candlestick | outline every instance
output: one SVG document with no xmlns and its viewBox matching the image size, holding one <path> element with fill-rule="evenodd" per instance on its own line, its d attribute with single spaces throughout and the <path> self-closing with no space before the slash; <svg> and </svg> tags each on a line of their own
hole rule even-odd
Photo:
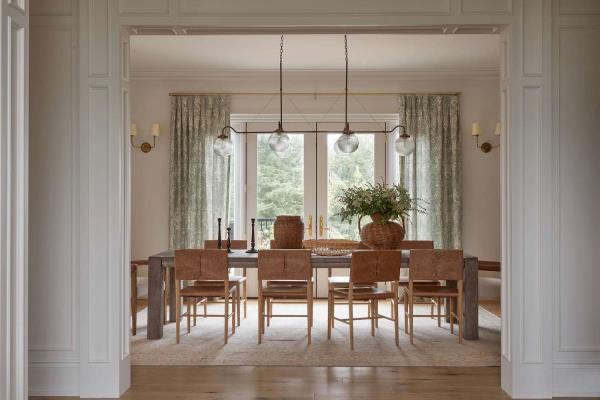
<svg viewBox="0 0 600 400">
<path fill-rule="evenodd" d="M 229 227 L 225 230 L 227 230 L 227 251 L 228 253 L 232 253 L 231 246 L 231 239 L 230 235 L 231 231 L 231 227 Z"/>
<path fill-rule="evenodd" d="M 218 231 L 217 244 L 217 248 L 220 249 L 222 248 L 221 228 L 221 218 L 218 218 Z"/>
<path fill-rule="evenodd" d="M 258 252 L 256 248 L 255 247 L 255 218 L 251 218 L 251 248 L 245 252 L 248 253 L 256 253 Z"/>
</svg>

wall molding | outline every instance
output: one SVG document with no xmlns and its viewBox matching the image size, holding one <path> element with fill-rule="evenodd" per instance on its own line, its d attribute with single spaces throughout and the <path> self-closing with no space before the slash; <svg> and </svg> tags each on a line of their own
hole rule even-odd
<svg viewBox="0 0 600 400">
<path fill-rule="evenodd" d="M 244 69 L 231 70 L 223 69 L 217 70 L 177 69 L 131 68 L 130 73 L 131 80 L 204 80 L 209 81 L 232 80 L 263 80 L 272 81 L 278 79 L 279 70 L 263 69 L 256 69 L 252 70 Z M 414 79 L 499 79 L 499 68 L 471 68 L 469 69 L 443 69 L 438 70 L 432 69 L 409 70 L 401 71 L 377 70 L 362 70 L 352 71 L 352 81 L 364 80 L 373 81 L 380 81 Z M 337 80 L 344 80 L 344 70 L 323 70 L 314 69 L 310 70 L 285 70 L 285 80 L 304 80 L 308 79 Z"/>
</svg>

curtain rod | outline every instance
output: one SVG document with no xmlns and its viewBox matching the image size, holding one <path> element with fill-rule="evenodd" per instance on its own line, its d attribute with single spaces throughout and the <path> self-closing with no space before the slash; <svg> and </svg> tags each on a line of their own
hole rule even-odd
<svg viewBox="0 0 600 400">
<path fill-rule="evenodd" d="M 219 95 L 254 96 L 272 96 L 279 95 L 279 92 L 223 92 L 219 93 L 207 92 L 171 92 L 168 96 L 206 96 L 210 95 L 214 96 Z M 451 95 L 461 95 L 461 92 L 415 92 L 411 93 L 389 92 L 349 92 L 350 95 L 359 96 L 390 96 L 413 95 L 425 96 L 428 95 L 432 96 Z M 283 95 L 306 96 L 340 96 L 344 95 L 344 92 L 283 92 Z"/>
</svg>

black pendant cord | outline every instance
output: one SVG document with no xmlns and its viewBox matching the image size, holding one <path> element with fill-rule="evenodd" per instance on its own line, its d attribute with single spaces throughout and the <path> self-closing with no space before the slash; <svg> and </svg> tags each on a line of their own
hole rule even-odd
<svg viewBox="0 0 600 400">
<path fill-rule="evenodd" d="M 344 37 L 345 51 L 345 126 L 344 130 L 345 132 L 349 132 L 348 114 L 348 62 L 349 64 L 348 57 L 348 47 L 347 36 L 345 33 Z"/>
<path fill-rule="evenodd" d="M 282 75 L 283 55 L 284 35 L 281 35 L 280 50 L 280 104 L 280 115 L 279 128 L 283 133 L 283 82 Z"/>
<path fill-rule="evenodd" d="M 255 218 L 252 218 L 251 221 L 251 247 L 250 249 L 245 252 L 247 253 L 256 253 L 258 252 L 256 248 L 255 247 Z"/>
<path fill-rule="evenodd" d="M 220 249 L 222 248 L 222 244 L 221 229 L 221 224 L 222 218 L 218 218 L 218 231 L 217 244 L 217 248 Z"/>
</svg>

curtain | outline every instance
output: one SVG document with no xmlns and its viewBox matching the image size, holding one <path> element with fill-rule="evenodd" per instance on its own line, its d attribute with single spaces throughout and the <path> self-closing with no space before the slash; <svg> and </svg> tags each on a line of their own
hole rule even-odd
<svg viewBox="0 0 600 400">
<path fill-rule="evenodd" d="M 407 157 L 400 157 L 400 183 L 408 190 L 412 197 L 418 199 L 427 210 L 426 215 L 413 212 L 407 224 L 407 238 L 414 240 L 433 240 L 436 248 L 462 248 L 462 173 L 461 138 L 459 130 L 459 99 L 457 95 L 436 95 L 428 96 L 409 95 L 400 97 L 399 123 L 406 127 L 408 132 L 415 140 L 415 151 Z"/>
<path fill-rule="evenodd" d="M 184 248 L 201 248 L 205 239 L 217 238 L 217 218 L 221 217 L 225 228 L 228 221 L 229 185 L 231 162 L 230 157 L 218 157 L 213 150 L 213 144 L 223 127 L 230 124 L 230 102 L 228 97 L 220 96 L 171 96 L 170 190 L 169 209 L 169 245 L 171 249 Z"/>
</svg>

